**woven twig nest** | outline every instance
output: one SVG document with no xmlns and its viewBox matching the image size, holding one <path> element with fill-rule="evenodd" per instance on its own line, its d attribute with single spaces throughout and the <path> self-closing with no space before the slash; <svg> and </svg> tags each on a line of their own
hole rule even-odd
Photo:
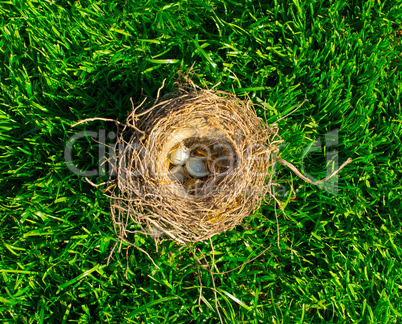
<svg viewBox="0 0 402 324">
<path fill-rule="evenodd" d="M 273 163 L 273 154 L 281 140 L 276 127 L 270 127 L 257 116 L 250 101 L 243 101 L 226 92 L 194 88 L 188 89 L 180 88 L 177 92 L 171 93 L 139 114 L 134 107 L 123 130 L 119 133 L 116 145 L 115 166 L 115 177 L 110 179 L 108 190 L 112 199 L 111 208 L 115 229 L 120 238 L 128 242 L 133 242 L 139 226 L 142 232 L 157 238 L 164 236 L 183 244 L 205 240 L 215 235 L 231 229 L 257 209 L 269 189 L 271 167 Z"/>
<path fill-rule="evenodd" d="M 108 160 L 114 169 L 107 183 L 95 184 L 86 178 L 89 183 L 97 187 L 106 184 L 105 194 L 111 199 L 111 212 L 115 231 L 120 240 L 135 246 L 144 252 L 135 242 L 135 233 L 141 233 L 152 236 L 157 242 L 161 237 L 174 240 L 182 244 L 201 241 L 233 228 L 260 206 L 263 200 L 273 198 L 283 211 L 280 203 L 273 194 L 272 181 L 275 163 L 281 163 L 294 172 L 298 177 L 311 184 L 320 185 L 334 176 L 353 160 L 349 157 L 342 165 L 322 180 L 314 181 L 305 176 L 292 164 L 278 156 L 279 144 L 283 142 L 278 133 L 278 128 L 270 126 L 258 117 L 251 102 L 241 100 L 226 92 L 200 89 L 190 82 L 191 88 L 180 87 L 177 91 L 164 96 L 159 102 L 159 90 L 157 100 L 144 111 L 137 113 L 142 104 L 133 108 L 125 124 L 113 119 L 96 117 L 82 120 L 76 123 L 71 127 L 97 120 L 106 121 L 114 121 L 119 128 L 114 153 Z M 293 112 L 303 105 L 306 99 Z M 289 114 L 279 119 L 286 118 Z"/>
</svg>

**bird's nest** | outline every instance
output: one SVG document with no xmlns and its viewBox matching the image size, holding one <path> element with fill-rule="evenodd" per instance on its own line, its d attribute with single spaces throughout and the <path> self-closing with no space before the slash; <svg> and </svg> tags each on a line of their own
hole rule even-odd
<svg viewBox="0 0 402 324">
<path fill-rule="evenodd" d="M 257 116 L 254 106 L 249 100 L 244 101 L 227 92 L 201 89 L 190 82 L 190 86 L 180 87 L 177 91 L 167 94 L 159 100 L 159 90 L 156 101 L 144 109 L 142 104 L 133 108 L 125 124 L 112 119 L 94 118 L 83 120 L 74 125 L 96 120 L 113 121 L 119 126 L 113 156 L 109 157 L 113 169 L 104 193 L 111 198 L 111 212 L 115 231 L 120 240 L 135 246 L 135 233 L 141 233 L 152 236 L 156 241 L 160 239 L 172 239 L 182 244 L 203 241 L 225 231 L 232 229 L 259 207 L 263 200 L 273 198 L 277 202 L 272 190 L 274 165 L 278 162 L 288 167 L 299 177 L 309 183 L 317 185 L 324 182 L 339 172 L 344 166 L 352 161 L 350 158 L 324 179 L 315 182 L 303 175 L 290 163 L 278 156 L 281 140 L 277 127 L 270 126 Z"/>
<path fill-rule="evenodd" d="M 261 202 L 270 192 L 272 169 L 279 145 L 282 141 L 278 134 L 278 128 L 269 126 L 258 117 L 250 101 L 243 101 L 226 92 L 192 88 L 182 88 L 165 96 L 140 113 L 135 107 L 118 135 L 114 159 L 115 171 L 109 182 L 107 193 L 111 198 L 111 210 L 116 233 L 125 242 L 134 242 L 134 236 L 138 231 L 151 235 L 155 238 L 166 237 L 183 244 L 205 240 L 215 235 L 231 229 L 258 208 Z"/>
</svg>

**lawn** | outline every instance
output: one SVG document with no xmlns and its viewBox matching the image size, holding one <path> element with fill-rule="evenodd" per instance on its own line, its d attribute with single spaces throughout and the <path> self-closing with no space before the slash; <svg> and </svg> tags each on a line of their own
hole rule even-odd
<svg viewBox="0 0 402 324">
<path fill-rule="evenodd" d="M 402 3 L 398 0 L 380 1 L 313 0 L 237 1 L 190 1 L 10 0 L 0 2 L 0 174 L 0 323 L 252 323 L 402 323 L 402 144 Z M 110 214 L 109 200 L 102 192 L 68 169 L 64 157 L 64 149 L 71 136 L 80 131 L 115 130 L 114 123 L 99 121 L 71 128 L 80 119 L 99 117 L 124 121 L 131 108 L 130 97 L 136 105 L 146 96 L 153 99 L 165 78 L 162 95 L 172 91 L 180 72 L 188 72 L 192 66 L 192 81 L 199 86 L 232 92 L 242 99 L 247 97 L 266 108 L 257 112 L 271 124 L 305 102 L 296 112 L 277 122 L 284 142 L 280 155 L 312 178 L 321 179 L 326 176 L 326 168 L 353 159 L 326 188 L 307 183 L 279 164 L 274 177 L 290 181 L 277 183 L 277 197 L 284 209 L 284 214 L 274 201 L 265 203 L 241 225 L 212 239 L 214 250 L 208 242 L 182 247 L 169 240 L 160 243 L 157 251 L 153 239 L 139 234 L 135 238 L 137 245 L 149 253 L 154 263 L 141 251 L 123 245 L 121 251 L 115 250 L 108 265 L 107 259 L 116 241 Z M 87 137 L 74 145 L 74 161 L 82 168 L 88 170 L 98 166 L 98 144 Z M 213 264 L 214 277 L 194 259 L 193 250 L 203 263 Z M 105 180 L 105 176 L 95 176 L 89 179 L 98 184 Z M 292 200 L 290 184 L 297 196 Z"/>
</svg>

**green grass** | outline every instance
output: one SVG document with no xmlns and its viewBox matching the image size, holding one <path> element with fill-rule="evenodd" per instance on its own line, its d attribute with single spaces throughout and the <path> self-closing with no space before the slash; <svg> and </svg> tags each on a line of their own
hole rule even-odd
<svg viewBox="0 0 402 324">
<path fill-rule="evenodd" d="M 173 89 L 179 70 L 188 71 L 193 63 L 193 81 L 201 86 L 230 91 L 241 97 L 248 94 L 253 102 L 265 105 L 267 121 L 271 123 L 288 113 L 304 100 L 308 100 L 298 111 L 278 123 L 286 144 L 282 149 L 282 157 L 301 168 L 304 151 L 316 139 L 321 138 L 322 149 L 306 156 L 304 169 L 319 179 L 325 177 L 326 151 L 337 149 L 340 164 L 350 156 L 354 160 L 340 173 L 338 195 L 333 195 L 294 176 L 285 167 L 278 167 L 277 178 L 291 179 L 298 197 L 288 201 L 289 193 L 280 198 L 286 205 L 286 216 L 279 215 L 280 249 L 277 245 L 274 203 L 266 204 L 234 230 L 213 238 L 216 266 L 222 272 L 235 268 L 272 245 L 264 255 L 233 272 L 214 276 L 220 312 L 224 323 L 401 323 L 402 319 L 402 179 L 402 101 L 401 54 L 402 5 L 400 1 L 284 1 L 206 1 L 196 0 L 170 3 L 162 1 L 88 1 L 13 0 L 0 2 L 0 144 L 0 323 L 218 323 L 212 280 L 208 272 L 201 267 L 202 299 L 198 307 L 199 285 L 197 264 L 189 247 L 180 249 L 172 242 L 162 242 L 157 253 L 152 239 L 138 236 L 136 242 L 152 256 L 159 269 L 140 251 L 122 249 L 106 267 L 106 260 L 116 241 L 110 216 L 108 199 L 83 179 L 69 172 L 64 161 L 64 148 L 69 137 L 83 129 L 113 128 L 114 124 L 98 122 L 72 129 L 70 125 L 83 118 L 100 117 L 124 120 L 131 107 L 130 98 L 139 103 L 143 95 L 155 97 L 159 86 L 166 77 L 165 94 Z M 75 159 L 84 169 L 96 166 L 97 148 L 82 140 L 75 150 Z M 339 135 L 337 146 L 325 147 L 325 134 L 337 128 Z M 211 263 L 211 246 L 201 243 L 196 245 Z M 130 266 L 125 280 L 127 251 Z"/>
</svg>

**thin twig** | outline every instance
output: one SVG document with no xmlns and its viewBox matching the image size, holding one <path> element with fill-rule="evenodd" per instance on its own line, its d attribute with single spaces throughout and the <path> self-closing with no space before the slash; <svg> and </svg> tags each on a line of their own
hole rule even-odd
<svg viewBox="0 0 402 324">
<path fill-rule="evenodd" d="M 286 115 L 275 121 L 272 125 L 272 126 L 276 126 L 275 125 L 278 121 L 282 120 L 287 117 L 294 113 L 295 112 L 303 105 L 306 100 L 307 102 L 307 99 L 305 99 L 302 103 L 289 113 Z"/>
<path fill-rule="evenodd" d="M 107 183 L 109 182 L 103 182 L 99 184 L 96 184 L 91 181 L 86 177 L 84 179 L 90 184 L 95 187 L 98 187 L 106 184 Z"/>
<path fill-rule="evenodd" d="M 352 162 L 352 158 L 348 158 L 340 167 L 325 178 L 319 181 L 314 182 L 309 179 L 303 175 L 302 175 L 300 171 L 297 170 L 295 166 L 283 159 L 277 157 L 276 161 L 283 164 L 293 171 L 295 174 L 305 181 L 311 184 L 316 185 L 324 183 L 326 181 L 334 176 L 343 168 L 348 164 Z"/>
<path fill-rule="evenodd" d="M 223 272 L 218 273 L 214 273 L 214 275 L 221 275 L 229 273 L 238 269 L 252 262 L 256 259 L 258 258 L 262 255 L 269 249 L 270 249 L 272 245 L 270 245 L 259 254 L 255 257 L 245 262 L 241 265 L 236 267 L 233 269 Z"/>
<path fill-rule="evenodd" d="M 123 241 L 127 243 L 131 246 L 133 246 L 142 252 L 147 255 L 147 256 L 151 261 L 156 268 L 159 269 L 161 268 L 156 264 L 152 258 L 146 251 L 135 244 L 128 241 L 124 238 L 121 236 L 119 236 L 121 243 L 123 242 Z"/>
<path fill-rule="evenodd" d="M 199 264 L 198 266 L 197 264 L 198 276 L 200 287 L 198 302 L 198 304 L 200 312 L 203 312 L 201 307 L 202 291 L 202 282 L 200 270 Z"/>
<path fill-rule="evenodd" d="M 162 82 L 162 84 L 160 88 L 158 89 L 157 94 L 156 101 L 155 99 L 154 106 L 158 101 L 160 96 L 160 92 L 164 87 L 166 79 L 166 77 Z"/>
<path fill-rule="evenodd" d="M 277 212 L 276 204 L 275 202 L 274 207 L 276 220 L 277 232 L 277 245 L 279 249 L 280 250 L 281 250 L 280 245 L 280 233 L 279 222 L 279 218 Z"/>
<path fill-rule="evenodd" d="M 129 249 L 127 247 L 126 252 L 126 266 L 125 277 L 127 281 L 128 279 L 128 274 L 129 264 L 129 260 L 128 253 Z"/>
<path fill-rule="evenodd" d="M 110 260 L 112 257 L 115 249 L 118 243 L 117 241 L 116 241 L 112 249 L 111 250 L 107 259 L 107 265 L 109 265 Z"/>
<path fill-rule="evenodd" d="M 202 287 L 203 289 L 202 282 L 200 268 L 201 261 L 200 263 L 200 261 L 195 254 L 195 250 L 194 252 L 190 247 L 190 250 L 192 253 L 194 257 L 197 261 L 198 262 L 197 267 L 198 277 L 199 281 L 200 289 L 198 300 L 198 305 L 200 312 L 204 312 L 203 311 L 201 307 L 202 293 Z"/>
<path fill-rule="evenodd" d="M 223 322 L 218 306 L 218 302 L 216 290 L 216 287 L 213 274 L 212 270 L 210 268 L 210 272 L 212 281 L 214 288 L 215 305 L 217 311 L 220 319 L 220 322 L 223 324 Z"/>
<path fill-rule="evenodd" d="M 210 237 L 209 240 L 211 245 L 212 257 L 212 265 L 211 269 L 213 270 L 214 268 L 218 270 L 215 263 L 215 254 L 214 247 L 212 241 L 212 240 Z"/>
<path fill-rule="evenodd" d="M 210 241 L 212 249 L 212 266 L 209 266 L 209 269 L 208 269 L 211 276 L 212 281 L 214 289 L 215 307 L 216 309 L 221 323 L 223 323 L 223 322 L 219 309 L 218 305 L 218 301 L 216 289 L 216 285 L 214 279 L 213 271 L 212 270 L 215 264 L 214 255 L 213 245 L 210 237 Z M 204 258 L 207 261 L 205 258 L 205 255 Z"/>
<path fill-rule="evenodd" d="M 73 127 L 74 127 L 78 125 L 83 123 L 87 123 L 93 121 L 107 121 L 116 122 L 114 123 L 121 125 L 125 125 L 117 120 L 107 118 L 103 118 L 97 117 L 95 118 L 90 118 L 78 121 L 78 122 L 70 126 Z"/>
</svg>

